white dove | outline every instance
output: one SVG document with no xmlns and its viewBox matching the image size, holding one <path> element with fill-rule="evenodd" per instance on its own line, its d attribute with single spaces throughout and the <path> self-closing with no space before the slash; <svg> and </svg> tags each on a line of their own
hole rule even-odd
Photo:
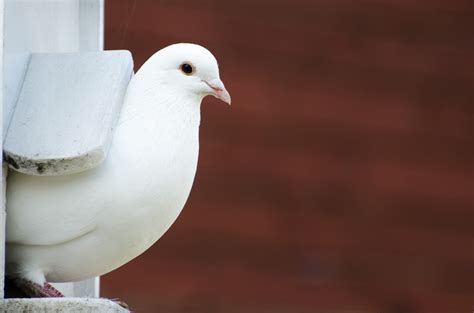
<svg viewBox="0 0 474 313">
<path fill-rule="evenodd" d="M 107 273 L 128 262 L 145 251 L 165 233 L 181 212 L 191 190 L 197 167 L 199 144 L 200 104 L 205 96 L 212 95 L 230 104 L 231 98 L 220 79 L 217 61 L 207 49 L 195 44 L 175 44 L 158 51 L 143 65 L 132 79 L 127 90 L 121 114 L 107 158 L 100 166 L 82 173 L 56 177 L 43 177 L 26 175 L 13 171 L 9 173 L 7 184 L 7 251 L 6 255 L 7 275 L 31 296 L 62 296 L 48 282 L 66 282 L 82 280 Z"/>
</svg>

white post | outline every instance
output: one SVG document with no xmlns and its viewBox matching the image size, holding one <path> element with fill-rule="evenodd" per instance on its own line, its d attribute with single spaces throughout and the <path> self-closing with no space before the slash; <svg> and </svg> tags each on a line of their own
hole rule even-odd
<svg viewBox="0 0 474 313">
<path fill-rule="evenodd" d="M 6 174 L 6 166 L 2 166 L 1 170 L 2 172 L 2 176 L 0 192 L 1 193 L 0 200 L 0 299 L 4 299 L 4 272 L 5 250 L 5 218 L 6 214 L 5 205 L 5 190 L 6 186 L 5 182 Z M 0 127 L 0 130 L 3 130 L 3 64 L 4 31 L 3 27 L 4 23 L 4 0 L 0 0 L 0 85 L 2 88 L 0 88 L 0 123 L 2 123 L 2 127 Z M 3 139 L 0 143 L 0 148 L 1 146 L 3 152 Z M 3 135 L 0 137 L 3 138 Z"/>
<path fill-rule="evenodd" d="M 3 49 L 6 55 L 20 57 L 26 53 L 45 52 L 71 52 L 103 50 L 103 35 L 104 25 L 103 21 L 104 7 L 104 0 L 1 0 L 0 33 L 0 51 L 1 56 L 0 67 L 3 74 L 0 80 L 0 86 L 4 86 L 3 80 L 3 75 L 7 79 L 15 79 L 14 75 L 18 75 L 18 69 L 8 69 L 3 73 Z M 58 284 L 60 290 L 63 290 L 66 296 L 85 297 L 99 297 L 99 278 L 93 278 L 87 281 L 71 284 Z M 3 275 L 5 231 L 5 208 L 4 204 L 5 194 L 2 192 L 0 219 L 0 240 L 3 244 L 0 257 L 2 266 L 0 295 L 3 299 Z M 1 90 L 2 107 L 4 110 L 4 87 Z M 4 180 L 1 187 L 5 188 Z M 8 125 L 3 125 L 3 130 Z"/>
</svg>

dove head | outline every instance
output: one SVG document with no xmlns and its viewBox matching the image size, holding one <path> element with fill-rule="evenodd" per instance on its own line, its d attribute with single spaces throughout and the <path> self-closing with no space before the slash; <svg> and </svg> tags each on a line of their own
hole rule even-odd
<svg viewBox="0 0 474 313">
<path fill-rule="evenodd" d="M 164 87 L 169 91 L 187 95 L 198 99 L 200 103 L 205 96 L 211 95 L 229 104 L 231 103 L 231 98 L 223 83 L 220 79 L 218 65 L 214 56 L 205 48 L 195 44 L 181 43 L 166 47 L 155 53 L 142 67 L 139 71 L 144 71 L 153 76 L 154 83 Z"/>
</svg>

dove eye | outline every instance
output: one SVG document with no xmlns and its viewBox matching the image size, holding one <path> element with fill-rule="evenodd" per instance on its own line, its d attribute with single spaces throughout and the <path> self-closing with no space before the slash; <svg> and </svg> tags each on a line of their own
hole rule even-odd
<svg viewBox="0 0 474 313">
<path fill-rule="evenodd" d="M 194 71 L 194 67 L 189 63 L 184 63 L 180 65 L 180 69 L 183 73 L 187 75 L 191 75 Z"/>
</svg>

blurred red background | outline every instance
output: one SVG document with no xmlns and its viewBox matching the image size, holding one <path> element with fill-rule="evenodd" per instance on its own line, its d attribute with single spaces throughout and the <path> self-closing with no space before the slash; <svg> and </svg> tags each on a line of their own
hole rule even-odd
<svg viewBox="0 0 474 313">
<path fill-rule="evenodd" d="M 220 64 L 221 76 L 232 96 L 233 105 L 229 108 L 214 99 L 206 98 L 202 110 L 200 164 L 192 193 L 181 216 L 163 238 L 142 256 L 102 278 L 102 296 L 124 299 L 135 312 L 383 312 L 391 313 L 442 312 L 472 312 L 474 308 L 474 108 L 473 104 L 474 62 L 474 1 L 460 1 L 328 0 L 188 1 L 115 0 L 106 2 L 106 49 L 131 49 L 137 68 L 155 51 L 174 42 L 191 42 L 204 45 L 214 53 Z"/>
</svg>

